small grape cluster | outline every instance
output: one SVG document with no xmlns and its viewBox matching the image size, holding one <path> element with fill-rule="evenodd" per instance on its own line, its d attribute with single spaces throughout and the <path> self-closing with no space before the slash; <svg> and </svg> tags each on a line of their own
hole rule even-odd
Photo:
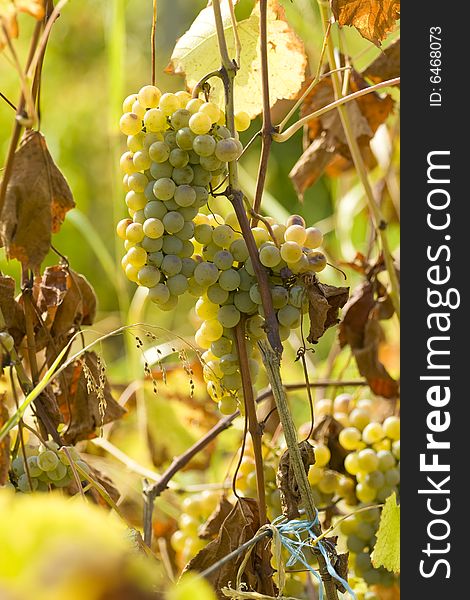
<svg viewBox="0 0 470 600">
<path fill-rule="evenodd" d="M 48 491 L 52 488 L 65 488 L 72 482 L 73 476 L 69 460 L 65 452 L 54 442 L 50 441 L 43 445 L 39 446 L 25 445 L 26 465 L 23 457 L 20 452 L 12 462 L 11 469 L 11 477 L 13 484 L 17 491 L 25 493 L 36 491 Z M 70 447 L 68 451 L 73 461 L 81 467 L 84 471 L 88 472 L 89 468 L 74 448 Z"/>
<path fill-rule="evenodd" d="M 117 226 L 117 235 L 123 239 L 126 253 L 122 260 L 122 266 L 128 279 L 149 289 L 149 298 L 164 310 L 171 310 L 177 305 L 179 296 L 189 289 L 189 282 L 198 264 L 194 257 L 194 243 L 195 219 L 199 209 L 207 203 L 210 190 L 220 185 L 225 178 L 227 163 L 238 158 L 243 149 L 239 140 L 233 137 L 225 126 L 225 116 L 216 104 L 192 97 L 185 91 L 164 94 L 155 86 L 148 85 L 124 100 L 120 128 L 127 137 L 128 150 L 122 155 L 120 163 L 124 176 L 125 199 L 130 218 L 121 220 Z M 245 112 L 236 115 L 237 128 L 242 131 L 250 125 L 250 118 Z"/>
<path fill-rule="evenodd" d="M 171 538 L 171 545 L 176 554 L 177 562 L 181 569 L 207 544 L 207 541 L 200 538 L 199 533 L 201 528 L 215 509 L 220 499 L 220 492 L 207 490 L 198 494 L 193 494 L 185 498 L 182 503 L 182 512 L 178 520 L 178 528 L 173 534 Z"/>
</svg>

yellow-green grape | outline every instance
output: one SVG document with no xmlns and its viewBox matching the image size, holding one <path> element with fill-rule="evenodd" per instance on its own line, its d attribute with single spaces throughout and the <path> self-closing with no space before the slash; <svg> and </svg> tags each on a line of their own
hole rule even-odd
<svg viewBox="0 0 470 600">
<path fill-rule="evenodd" d="M 377 493 L 375 489 L 370 487 L 364 483 L 358 483 L 356 487 L 356 495 L 359 501 L 367 504 L 373 502 L 376 497 Z"/>
<path fill-rule="evenodd" d="M 284 234 L 284 238 L 286 242 L 294 242 L 303 247 L 306 237 L 306 229 L 301 225 L 297 225 L 295 224 L 290 226 L 286 229 Z"/>
<path fill-rule="evenodd" d="M 359 470 L 368 473 L 372 471 L 377 470 L 379 466 L 379 460 L 376 452 L 371 449 L 367 448 L 359 451 L 357 459 L 358 457 Z"/>
<path fill-rule="evenodd" d="M 205 114 L 210 118 L 212 123 L 216 123 L 220 119 L 220 115 L 221 111 L 217 105 L 211 102 L 204 102 L 199 108 L 199 112 Z"/>
<path fill-rule="evenodd" d="M 296 242 L 291 241 L 287 241 L 281 245 L 280 252 L 282 258 L 285 262 L 289 264 L 293 264 L 297 262 L 301 259 L 302 254 L 302 249 L 300 245 Z"/>
<path fill-rule="evenodd" d="M 191 94 L 189 92 L 183 91 L 179 91 L 174 94 L 178 98 L 180 105 L 181 108 L 185 108 L 187 104 L 192 98 Z"/>
<path fill-rule="evenodd" d="M 138 101 L 137 99 L 132 106 L 132 113 L 137 115 L 142 120 L 144 116 L 146 111 L 144 107 L 142 107 Z"/>
<path fill-rule="evenodd" d="M 160 90 L 156 86 L 150 85 L 146 85 L 140 89 L 137 95 L 137 98 L 140 104 L 145 108 L 153 108 L 157 107 L 162 94 Z"/>
<path fill-rule="evenodd" d="M 366 444 L 372 444 L 381 440 L 382 440 L 385 434 L 381 424 L 376 422 L 373 422 L 366 425 L 362 433 L 362 438 Z"/>
<path fill-rule="evenodd" d="M 189 121 L 189 126 L 192 132 L 197 135 L 202 135 L 206 134 L 210 131 L 212 124 L 211 118 L 206 114 L 199 112 L 195 112 L 191 117 Z M 187 108 L 191 113 L 191 108 L 189 108 L 189 102 Z"/>
<path fill-rule="evenodd" d="M 321 492 L 325 494 L 330 494 L 334 492 L 337 486 L 338 477 L 337 473 L 331 470 L 325 470 L 321 479 L 318 484 L 318 487 Z"/>
<path fill-rule="evenodd" d="M 316 273 L 320 272 L 326 268 L 327 264 L 327 260 L 325 255 L 321 252 L 316 251 L 312 251 L 306 256 L 308 263 L 307 269 Z"/>
<path fill-rule="evenodd" d="M 59 459 L 56 453 L 50 450 L 45 450 L 39 453 L 37 460 L 37 464 L 41 470 L 47 472 L 52 471 L 56 468 L 59 463 Z"/>
<path fill-rule="evenodd" d="M 370 422 L 371 416 L 369 411 L 365 409 L 361 408 L 355 408 L 349 413 L 349 418 L 351 425 L 362 431 Z"/>
<path fill-rule="evenodd" d="M 141 224 L 133 222 L 134 223 L 130 223 L 126 229 L 126 239 L 130 241 L 130 242 L 134 244 L 138 243 L 142 241 L 145 235 Z"/>
<path fill-rule="evenodd" d="M 305 230 L 306 234 L 304 242 L 303 241 L 304 246 L 310 249 L 314 249 L 320 247 L 323 241 L 323 234 L 318 228 L 314 227 L 310 227 Z"/>
<path fill-rule="evenodd" d="M 355 450 L 359 448 L 361 444 L 361 432 L 357 428 L 353 427 L 348 427 L 341 430 L 339 434 L 339 441 L 342 446 L 347 450 Z"/>
<path fill-rule="evenodd" d="M 319 466 L 315 464 L 310 467 L 308 474 L 308 478 L 309 482 L 312 486 L 316 486 L 321 480 L 322 479 L 324 470 Z"/>
<path fill-rule="evenodd" d="M 236 113 L 235 114 L 235 127 L 237 131 L 241 132 L 246 130 L 250 127 L 251 121 L 250 116 L 244 111 L 240 111 Z"/>
<path fill-rule="evenodd" d="M 165 113 L 158 108 L 153 108 L 148 110 L 144 116 L 143 122 L 145 127 L 148 132 L 162 132 L 166 130 L 168 126 Z"/>
<path fill-rule="evenodd" d="M 331 453 L 327 445 L 322 444 L 318 444 L 314 446 L 315 462 L 316 467 L 323 467 L 327 465 L 331 457 Z"/>
<path fill-rule="evenodd" d="M 172 93 L 164 93 L 161 97 L 159 101 L 159 109 L 163 112 L 165 116 L 169 116 L 173 113 L 180 108 L 180 101 L 176 95 Z"/>
<path fill-rule="evenodd" d="M 126 112 L 121 116 L 119 124 L 121 132 L 127 135 L 134 135 L 140 132 L 142 128 L 142 119 L 137 115 L 131 112 Z"/>
<path fill-rule="evenodd" d="M 385 435 L 392 440 L 395 441 L 400 439 L 400 417 L 391 416 L 386 418 L 383 424 L 383 431 Z"/>
<path fill-rule="evenodd" d="M 259 254 L 260 262 L 265 266 L 269 268 L 274 268 L 279 265 L 281 261 L 281 257 L 280 250 L 273 244 L 267 244 L 261 248 Z"/>
<path fill-rule="evenodd" d="M 128 96 L 127 96 L 123 102 L 122 109 L 124 114 L 125 113 L 131 112 L 131 109 L 133 104 L 138 98 L 137 94 L 132 94 Z"/>
<path fill-rule="evenodd" d="M 333 403 L 334 411 L 336 412 L 348 414 L 351 400 L 351 395 L 347 393 L 343 393 L 336 396 Z"/>
</svg>

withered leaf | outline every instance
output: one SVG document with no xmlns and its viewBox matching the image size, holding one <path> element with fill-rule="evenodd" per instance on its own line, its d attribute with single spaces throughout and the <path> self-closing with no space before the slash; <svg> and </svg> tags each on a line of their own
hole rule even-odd
<svg viewBox="0 0 470 600">
<path fill-rule="evenodd" d="M 241 545 L 254 537 L 260 526 L 258 505 L 256 500 L 248 498 L 239 498 L 232 510 L 223 522 L 218 536 L 196 555 L 186 566 L 183 572 L 190 571 L 203 571 L 223 558 Z M 264 564 L 259 544 L 251 554 L 244 572 L 244 580 L 249 589 L 254 589 L 260 593 L 272 593 L 272 588 L 267 590 L 267 583 L 272 584 L 272 571 L 268 574 L 264 574 Z M 213 586 L 218 599 L 225 599 L 221 589 L 236 581 L 238 570 L 245 556 L 240 554 L 206 578 Z"/>
<path fill-rule="evenodd" d="M 15 154 L 11 176 L 8 182 L 4 203 L 0 208 L 0 241 L 5 247 L 9 258 L 16 258 L 28 269 L 37 270 L 49 251 L 51 242 L 51 234 L 57 232 L 65 217 L 66 212 L 75 206 L 71 191 L 64 177 L 55 164 L 47 148 L 44 137 L 38 132 L 30 131 L 25 137 L 20 147 Z"/>
<path fill-rule="evenodd" d="M 10 465 L 10 437 L 8 433 L 0 442 L 0 485 L 5 485 L 8 479 L 8 473 Z M 8 410 L 6 406 L 6 394 L 2 393 L 0 396 L 0 430 L 7 421 L 9 417 Z"/>
<path fill-rule="evenodd" d="M 332 0 L 331 4 L 333 13 L 336 20 L 340 26 L 354 26 L 364 38 L 379 46 L 394 26 L 396 21 L 400 18 L 400 0 Z"/>
<path fill-rule="evenodd" d="M 398 393 L 398 384 L 389 374 L 379 359 L 379 345 L 383 337 L 383 333 L 378 318 L 381 313 L 389 317 L 394 313 L 390 311 L 390 302 L 383 296 L 376 300 L 374 289 L 376 284 L 372 280 L 364 282 L 358 287 L 345 307 L 342 321 L 339 328 L 339 340 L 341 347 L 349 345 L 356 360 L 359 372 L 365 377 L 373 392 L 386 398 L 395 398 Z"/>
<path fill-rule="evenodd" d="M 389 46 L 361 73 L 363 77 L 371 81 L 375 84 L 400 76 L 400 39 L 398 39 Z"/>
<path fill-rule="evenodd" d="M 218 535 L 223 523 L 234 507 L 223 494 L 217 506 L 204 524 L 200 528 L 198 532 L 198 537 L 202 539 L 211 539 Z"/>
<path fill-rule="evenodd" d="M 57 398 L 62 417 L 67 426 L 63 436 L 66 443 L 73 444 L 80 440 L 96 437 L 96 429 L 123 416 L 125 411 L 112 397 L 110 386 L 105 374 L 102 362 L 94 352 L 86 352 L 80 359 L 68 366 L 57 380 L 60 390 Z"/>
<path fill-rule="evenodd" d="M 280 459 L 276 476 L 276 484 L 280 492 L 282 511 L 284 516 L 290 520 L 299 518 L 300 514 L 299 509 L 301 502 L 301 496 L 299 488 L 290 460 L 290 454 L 288 449 L 282 455 Z M 311 465 L 315 465 L 315 460 L 314 447 L 307 441 L 305 440 L 299 443 L 299 448 L 304 468 L 307 475 Z"/>
<path fill-rule="evenodd" d="M 48 357 L 53 355 L 67 343 L 70 337 L 80 325 L 92 325 L 95 317 L 97 303 L 95 294 L 92 287 L 85 277 L 62 265 L 46 267 L 41 278 L 37 278 L 35 282 L 34 294 L 38 309 L 41 314 L 42 324 L 38 324 L 36 328 L 36 343 L 38 350 L 48 345 Z"/>
<path fill-rule="evenodd" d="M 307 338 L 310 343 L 317 343 L 320 338 L 329 327 L 333 326 L 339 322 L 338 315 L 339 309 L 343 307 L 348 299 L 349 291 L 349 287 L 338 287 L 320 283 L 316 278 L 311 278 L 310 281 L 306 281 L 309 305 L 310 332 Z"/>
<path fill-rule="evenodd" d="M 39 20 L 45 16 L 44 0 L 0 0 L 0 22 L 5 28 L 7 33 L 10 38 L 18 38 L 18 26 L 17 17 L 19 12 L 27 13 Z M 0 52 L 6 44 L 5 35 L 1 26 L 0 29 Z"/>
<path fill-rule="evenodd" d="M 319 118 L 311 119 L 306 127 L 306 139 L 311 142 L 291 171 L 289 175 L 300 198 L 308 187 L 312 186 L 325 169 L 332 177 L 352 166 L 350 151 L 338 111 L 334 110 L 326 113 Z M 366 165 L 370 167 L 374 166 L 375 161 L 369 145 L 378 127 L 387 119 L 393 108 L 393 100 L 389 95 L 382 97 L 372 92 L 350 102 L 346 105 L 354 136 L 357 140 Z M 306 116 L 327 105 L 335 100 L 331 79 L 327 78 L 320 81 L 307 96 L 302 106 L 301 116 Z M 350 70 L 350 91 L 353 92 L 366 88 L 368 84 L 356 70 Z"/>
<path fill-rule="evenodd" d="M 15 341 L 16 346 L 20 344 L 25 334 L 24 314 L 21 307 L 15 298 L 15 280 L 8 276 L 0 276 L 0 307 L 6 324 L 6 328 Z"/>
</svg>

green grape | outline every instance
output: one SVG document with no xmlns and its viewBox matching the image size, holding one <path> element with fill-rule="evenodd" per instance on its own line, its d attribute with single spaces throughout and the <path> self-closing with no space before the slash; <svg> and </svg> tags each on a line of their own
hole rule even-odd
<svg viewBox="0 0 470 600">
<path fill-rule="evenodd" d="M 259 254 L 260 262 L 266 267 L 271 268 L 275 268 L 281 261 L 281 257 L 280 250 L 273 244 L 263 246 L 260 250 Z"/>
<path fill-rule="evenodd" d="M 57 466 L 59 462 L 59 459 L 56 453 L 50 450 L 45 450 L 39 454 L 37 460 L 37 464 L 42 471 L 50 472 L 54 470 Z"/>
<path fill-rule="evenodd" d="M 400 460 L 400 440 L 398 440 L 392 443 L 392 452 L 394 456 L 397 460 Z"/>
<path fill-rule="evenodd" d="M 197 112 L 191 115 L 189 122 L 189 126 L 192 131 L 197 135 L 202 135 L 206 134 L 210 131 L 212 124 L 210 117 L 203 113 Z M 187 108 L 191 113 L 191 108 L 189 108 L 189 102 Z"/>
<path fill-rule="evenodd" d="M 218 282 L 221 288 L 227 291 L 232 291 L 238 288 L 240 281 L 240 277 L 237 270 L 230 268 L 220 273 Z"/>
<path fill-rule="evenodd" d="M 158 106 L 158 103 L 161 97 L 161 91 L 156 86 L 150 85 L 146 85 L 140 89 L 137 95 L 137 98 L 140 104 L 145 108 L 154 108 Z"/>
<path fill-rule="evenodd" d="M 188 287 L 188 283 L 187 278 L 181 273 L 174 276 L 168 278 L 166 284 L 172 296 L 178 296 L 182 294 L 187 291 Z"/>
<path fill-rule="evenodd" d="M 212 238 L 212 231 L 213 231 L 211 226 L 205 223 L 201 223 L 196 225 L 194 231 L 194 239 L 201 244 L 205 245 L 211 242 Z"/>
<path fill-rule="evenodd" d="M 154 239 L 149 237 L 144 237 L 141 244 L 144 249 L 149 253 L 154 253 L 159 252 L 162 248 L 163 242 L 163 238 Z"/>
<path fill-rule="evenodd" d="M 339 441 L 341 445 L 347 450 L 354 450 L 358 449 L 361 445 L 361 432 L 354 427 L 346 427 L 340 431 L 339 436 Z M 351 474 L 352 472 L 348 470 Z"/>
<path fill-rule="evenodd" d="M 212 319 L 216 317 L 219 308 L 218 305 L 212 302 L 207 298 L 202 297 L 198 300 L 196 304 L 195 309 L 197 316 L 203 319 Z"/>
<path fill-rule="evenodd" d="M 240 312 L 234 305 L 224 305 L 219 309 L 217 317 L 222 326 L 228 328 L 232 328 L 236 326 L 239 322 L 241 317 Z"/>
<path fill-rule="evenodd" d="M 166 130 L 168 126 L 165 114 L 160 109 L 156 108 L 152 108 L 147 111 L 143 119 L 145 127 L 148 132 L 162 132 Z"/>
<path fill-rule="evenodd" d="M 147 202 L 147 199 L 145 195 L 141 193 L 137 193 L 133 191 L 128 191 L 125 197 L 125 203 L 129 210 L 129 214 L 132 215 L 134 211 L 142 210 L 145 206 Z"/>
<path fill-rule="evenodd" d="M 151 262 L 154 266 L 159 267 L 161 266 L 164 256 L 163 252 L 159 251 L 153 251 L 155 252 L 151 252 L 148 256 L 149 262 Z"/>
<path fill-rule="evenodd" d="M 198 210 L 194 207 L 184 207 L 180 209 L 179 213 L 180 212 L 185 220 L 186 221 L 191 221 L 191 223 L 198 213 Z M 193 222 L 193 232 L 194 230 L 195 225 Z M 198 193 L 196 188 L 193 188 L 196 190 L 196 194 Z"/>
<path fill-rule="evenodd" d="M 219 411 L 224 415 L 230 415 L 236 412 L 238 405 L 237 399 L 233 396 L 225 396 L 219 401 L 218 405 Z"/>
<path fill-rule="evenodd" d="M 187 128 L 191 114 L 187 109 L 183 109 L 179 108 L 171 115 L 170 121 L 172 126 L 175 130 L 179 130 L 183 128 Z"/>
<path fill-rule="evenodd" d="M 378 469 L 379 464 L 379 460 L 375 451 L 371 449 L 367 448 L 366 449 L 360 450 L 358 454 L 358 462 L 360 470 L 369 473 Z"/>
<path fill-rule="evenodd" d="M 349 536 L 355 534 L 358 526 L 358 515 L 351 514 L 348 518 L 341 522 L 339 526 L 341 531 L 345 536 Z"/>
<path fill-rule="evenodd" d="M 128 136 L 127 141 L 127 146 L 129 150 L 133 153 L 143 149 L 143 143 L 145 136 L 144 132 L 140 131 L 137 134 Z"/>
<path fill-rule="evenodd" d="M 253 302 L 248 291 L 237 291 L 234 297 L 234 304 L 239 311 L 245 314 L 251 314 L 257 310 L 257 303 Z"/>
<path fill-rule="evenodd" d="M 161 271 L 169 277 L 176 275 L 181 272 L 182 264 L 182 259 L 178 256 L 171 254 L 164 256 L 161 266 Z"/>
<path fill-rule="evenodd" d="M 206 288 L 213 284 L 217 281 L 219 274 L 217 267 L 213 264 L 204 262 L 197 265 L 194 273 L 194 277 L 197 283 L 202 286 Z"/>
<path fill-rule="evenodd" d="M 400 471 L 396 467 L 385 472 L 385 485 L 390 487 L 397 486 L 400 482 Z"/>
<path fill-rule="evenodd" d="M 144 221 L 143 227 L 143 233 L 148 237 L 153 239 L 157 239 L 163 236 L 164 232 L 164 227 L 163 223 L 160 219 L 156 218 L 149 218 Z"/>
<path fill-rule="evenodd" d="M 168 159 L 171 165 L 176 168 L 183 168 L 188 164 L 189 160 L 189 156 L 187 152 L 179 148 L 175 148 L 170 151 L 169 159 Z"/>
<path fill-rule="evenodd" d="M 200 165 L 205 169 L 212 172 L 219 171 L 223 167 L 223 163 L 214 155 L 206 157 L 201 156 L 200 161 Z M 220 174 L 222 173 L 217 173 Z"/>
<path fill-rule="evenodd" d="M 248 249 L 246 243 L 244 239 L 235 239 L 230 245 L 229 249 L 235 261 L 244 262 L 248 259 L 249 255 Z"/>
<path fill-rule="evenodd" d="M 170 148 L 165 142 L 161 141 L 155 141 L 149 148 L 149 155 L 150 159 L 156 163 L 165 163 L 168 161 L 170 154 Z"/>
<path fill-rule="evenodd" d="M 318 484 L 318 487 L 321 492 L 325 494 L 330 494 L 334 492 L 337 486 L 337 479 L 338 479 L 337 475 L 334 471 L 330 470 L 325 470 L 322 478 Z"/>
<path fill-rule="evenodd" d="M 277 316 L 279 323 L 284 326 L 290 328 L 295 328 L 299 326 L 300 322 L 301 314 L 299 309 L 291 305 L 287 305 L 279 309 Z"/>
<path fill-rule="evenodd" d="M 211 180 L 211 173 L 203 168 L 200 164 L 196 164 L 192 167 L 194 172 L 193 185 L 198 186 L 204 187 L 208 186 Z"/>
<path fill-rule="evenodd" d="M 249 291 L 249 295 L 251 300 L 258 305 L 262 305 L 262 299 L 260 291 L 259 285 L 260 284 L 256 283 L 251 286 L 251 287 Z"/>
<path fill-rule="evenodd" d="M 221 112 L 219 108 L 215 103 L 211 102 L 204 102 L 199 108 L 199 112 L 205 114 L 210 118 L 212 123 L 217 123 L 221 116 Z"/>
<path fill-rule="evenodd" d="M 176 307 L 178 303 L 178 298 L 179 297 L 170 295 L 168 301 L 164 303 L 159 305 L 160 310 L 169 311 L 167 312 L 174 310 Z"/>
<path fill-rule="evenodd" d="M 141 268 L 138 273 L 137 277 L 138 281 L 142 286 L 146 287 L 151 288 L 158 284 L 161 278 L 161 274 L 158 268 L 152 265 L 148 265 Z"/>
<path fill-rule="evenodd" d="M 135 135 L 141 131 L 142 127 L 142 120 L 135 114 L 131 112 L 126 112 L 128 113 L 123 114 L 120 120 L 119 124 L 121 132 L 126 135 Z"/>
<path fill-rule="evenodd" d="M 240 150 L 239 146 L 234 138 L 225 138 L 227 139 L 222 139 L 217 142 L 215 150 L 215 154 L 218 159 L 223 162 L 230 162 L 236 160 L 240 154 Z"/>
<path fill-rule="evenodd" d="M 196 203 L 199 207 L 203 206 L 207 203 L 208 199 L 208 192 L 206 188 L 199 186 L 193 186 L 194 191 L 195 189 L 196 195 Z"/>
<path fill-rule="evenodd" d="M 184 258 L 191 258 L 194 254 L 194 246 L 191 241 L 187 240 L 183 240 L 183 247 L 180 253 L 180 257 L 183 259 Z"/>
<path fill-rule="evenodd" d="M 367 424 L 362 433 L 362 437 L 364 441 L 368 444 L 372 444 L 378 442 L 383 439 L 384 435 L 383 427 L 379 423 L 374 422 Z"/>
<path fill-rule="evenodd" d="M 163 223 L 167 232 L 171 234 L 177 233 L 179 231 L 184 227 L 185 222 L 183 216 L 179 212 L 173 211 L 169 211 L 163 218 Z"/>
<path fill-rule="evenodd" d="M 221 370 L 224 375 L 228 375 L 236 373 L 238 369 L 238 356 L 232 353 L 228 353 L 220 357 L 219 365 Z"/>
<path fill-rule="evenodd" d="M 175 234 L 179 239 L 184 240 L 184 241 L 189 240 L 193 237 L 194 233 L 194 225 L 192 221 L 185 221 L 183 228 L 178 232 Z M 191 257 L 194 249 L 194 245 L 192 248 L 191 255 L 190 254 Z M 185 217 L 182 214 L 183 218 Z M 181 215 L 181 210 L 180 213 Z"/>
<path fill-rule="evenodd" d="M 212 342 L 222 337 L 223 333 L 223 327 L 220 322 L 216 319 L 211 319 L 203 322 L 200 329 L 204 337 L 210 342 Z"/>
<path fill-rule="evenodd" d="M 182 257 L 182 265 L 181 274 L 188 278 L 188 279 L 193 276 L 196 265 L 197 264 L 192 258 L 188 257 L 184 257 L 183 259 Z"/>
<path fill-rule="evenodd" d="M 174 195 L 174 199 L 177 204 L 182 207 L 186 207 L 190 206 L 195 203 L 196 197 L 196 193 L 193 187 L 186 185 L 179 185 L 176 189 Z"/>
<path fill-rule="evenodd" d="M 147 150 L 139 150 L 134 153 L 133 160 L 134 165 L 138 171 L 144 171 L 150 168 L 152 161 Z"/>
<path fill-rule="evenodd" d="M 60 480 L 64 478 L 67 474 L 67 468 L 62 462 L 58 462 L 56 468 L 47 472 L 49 479 L 55 483 L 55 482 Z"/>
<path fill-rule="evenodd" d="M 280 286 L 275 286 L 271 288 L 271 295 L 274 309 L 279 309 L 287 305 L 289 297 L 289 293 L 284 287 Z"/>
<path fill-rule="evenodd" d="M 180 208 L 178 204 L 173 200 L 175 199 L 169 199 L 171 200 L 167 200 L 164 202 L 166 207 L 168 211 L 175 211 L 179 212 Z"/>
<path fill-rule="evenodd" d="M 207 288 L 207 296 L 211 302 L 219 305 L 223 304 L 228 301 L 229 296 L 229 292 L 221 288 L 219 284 L 215 283 Z"/>
<path fill-rule="evenodd" d="M 193 141 L 193 150 L 201 157 L 208 157 L 214 154 L 216 147 L 216 142 L 212 136 L 208 135 L 197 135 Z"/>
<path fill-rule="evenodd" d="M 202 251 L 202 255 L 205 261 L 209 262 L 213 262 L 213 260 L 216 254 L 219 250 L 219 249 L 220 248 L 213 243 L 211 242 L 205 246 L 204 247 Z"/>
<path fill-rule="evenodd" d="M 169 301 L 170 297 L 170 292 L 167 286 L 162 283 L 160 283 L 155 286 L 149 289 L 148 298 L 151 301 L 156 303 L 160 305 L 164 304 Z"/>
<path fill-rule="evenodd" d="M 19 490 L 24 493 L 28 493 L 37 489 L 39 484 L 38 480 L 32 477 L 29 482 L 26 472 L 18 478 L 17 485 Z"/>
<path fill-rule="evenodd" d="M 316 273 L 321 272 L 325 268 L 327 264 L 327 260 L 324 254 L 319 252 L 312 251 L 308 253 L 307 258 L 308 266 L 304 269 L 307 270 L 312 271 Z"/>
<path fill-rule="evenodd" d="M 382 488 L 386 480 L 383 473 L 379 470 L 377 470 L 367 473 L 365 478 L 364 483 L 371 488 L 378 489 Z"/>
<path fill-rule="evenodd" d="M 142 225 L 145 221 L 145 214 L 143 208 L 142 210 L 136 211 L 133 216 L 133 221 L 134 223 L 138 223 Z"/>
<path fill-rule="evenodd" d="M 300 245 L 295 242 L 284 242 L 281 247 L 280 252 L 282 259 L 286 261 L 289 264 L 293 264 L 300 260 L 302 256 L 302 249 Z"/>
<path fill-rule="evenodd" d="M 189 164 L 193 165 L 197 165 L 200 164 L 200 158 L 198 154 L 193 150 L 189 150 L 188 152 L 189 160 Z"/>
<path fill-rule="evenodd" d="M 180 168 L 175 168 L 173 171 L 172 178 L 177 185 L 186 185 L 191 183 L 194 177 L 194 173 L 192 168 L 188 164 L 184 167 Z"/>
<path fill-rule="evenodd" d="M 29 456 L 26 461 L 28 466 L 29 473 L 31 477 L 39 477 L 43 472 L 43 470 L 39 467 L 38 462 L 38 457 L 36 456 Z"/>
<path fill-rule="evenodd" d="M 221 270 L 226 270 L 232 267 L 234 259 L 232 255 L 229 251 L 225 250 L 219 250 L 215 255 L 213 261 L 217 268 Z"/>
<path fill-rule="evenodd" d="M 212 241 L 218 246 L 222 248 L 229 248 L 235 237 L 235 233 L 230 226 L 226 225 L 219 225 L 214 228 L 212 235 Z"/>
<path fill-rule="evenodd" d="M 231 137 L 231 133 L 229 129 L 227 127 L 218 125 L 215 129 L 216 136 L 219 138 L 226 139 Z"/>
<path fill-rule="evenodd" d="M 179 129 L 176 134 L 176 142 L 179 148 L 185 151 L 189 151 L 192 150 L 195 137 L 193 133 L 190 128 L 185 126 L 185 127 Z M 188 157 L 189 160 L 189 154 Z"/>
<path fill-rule="evenodd" d="M 159 101 L 159 107 L 167 117 L 171 115 L 180 108 L 180 101 L 176 95 L 172 93 L 164 93 L 161 97 Z"/>
<path fill-rule="evenodd" d="M 162 133 L 152 132 L 148 132 L 144 134 L 143 143 L 143 148 L 148 150 L 153 143 L 157 141 L 163 141 L 163 135 Z"/>
<path fill-rule="evenodd" d="M 232 348 L 232 344 L 231 340 L 223 336 L 217 340 L 212 343 L 210 349 L 213 355 L 219 358 L 223 356 L 231 353 Z"/>
<path fill-rule="evenodd" d="M 380 583 L 380 574 L 377 570 L 373 569 L 371 569 L 363 572 L 362 576 L 365 582 L 370 585 L 375 585 Z"/>
<path fill-rule="evenodd" d="M 224 375 L 222 381 L 225 388 L 229 390 L 235 390 L 233 391 L 239 390 L 242 386 L 241 376 L 239 372 L 236 373 Z"/>
<path fill-rule="evenodd" d="M 395 456 L 389 451 L 385 450 L 381 450 L 377 452 L 377 456 L 379 460 L 379 469 L 382 471 L 386 471 L 395 467 L 396 463 Z"/>
<path fill-rule="evenodd" d="M 376 500 L 379 502 L 385 502 L 385 501 L 392 493 L 397 491 L 396 487 L 390 486 L 383 486 L 377 493 Z M 356 495 L 357 493 L 357 485 L 356 487 Z"/>
<path fill-rule="evenodd" d="M 143 193 L 145 190 L 147 183 L 148 185 L 148 180 L 146 176 L 142 173 L 134 173 L 128 176 L 128 187 L 133 191 L 137 193 Z"/>
<path fill-rule="evenodd" d="M 358 483 L 356 487 L 356 493 L 357 499 L 361 502 L 365 503 L 369 503 L 374 501 L 377 495 L 377 490 L 371 487 L 364 483 Z"/>
<path fill-rule="evenodd" d="M 168 178 L 159 178 L 155 183 L 153 187 L 153 192 L 156 198 L 160 200 L 165 201 L 170 200 L 173 196 L 176 189 L 176 185 L 172 179 Z"/>
<path fill-rule="evenodd" d="M 265 338 L 264 322 L 265 324 L 264 318 L 259 315 L 255 315 L 247 320 L 246 325 L 247 332 L 251 338 L 255 340 Z"/>
<path fill-rule="evenodd" d="M 152 177 L 156 180 L 163 178 L 168 178 L 172 177 L 173 169 L 172 165 L 168 161 L 161 163 L 153 162 L 150 168 L 150 173 Z"/>
</svg>

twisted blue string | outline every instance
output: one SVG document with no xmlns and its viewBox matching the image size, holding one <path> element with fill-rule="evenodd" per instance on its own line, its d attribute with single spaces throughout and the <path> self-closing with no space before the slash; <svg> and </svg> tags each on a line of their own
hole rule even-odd
<svg viewBox="0 0 470 600">
<path fill-rule="evenodd" d="M 283 522 L 285 517 L 281 516 L 274 520 L 272 524 L 278 530 L 282 545 L 287 549 L 291 556 L 286 564 L 287 567 L 293 566 L 296 562 L 300 562 L 304 566 L 316 577 L 319 583 L 319 592 L 320 596 L 319 600 L 323 600 L 323 588 L 320 574 L 309 564 L 304 555 L 304 549 L 306 546 L 311 547 L 309 543 L 310 539 L 316 541 L 317 537 L 312 529 L 319 524 L 318 514 L 313 521 L 301 520 L 294 520 Z M 330 575 L 336 580 L 342 584 L 352 599 L 356 600 L 356 596 L 349 585 L 347 581 L 340 577 L 332 565 L 327 551 L 322 540 L 316 542 L 315 547 L 319 549 L 325 560 L 327 569 Z M 300 537 L 307 532 L 308 537 Z"/>
</svg>

